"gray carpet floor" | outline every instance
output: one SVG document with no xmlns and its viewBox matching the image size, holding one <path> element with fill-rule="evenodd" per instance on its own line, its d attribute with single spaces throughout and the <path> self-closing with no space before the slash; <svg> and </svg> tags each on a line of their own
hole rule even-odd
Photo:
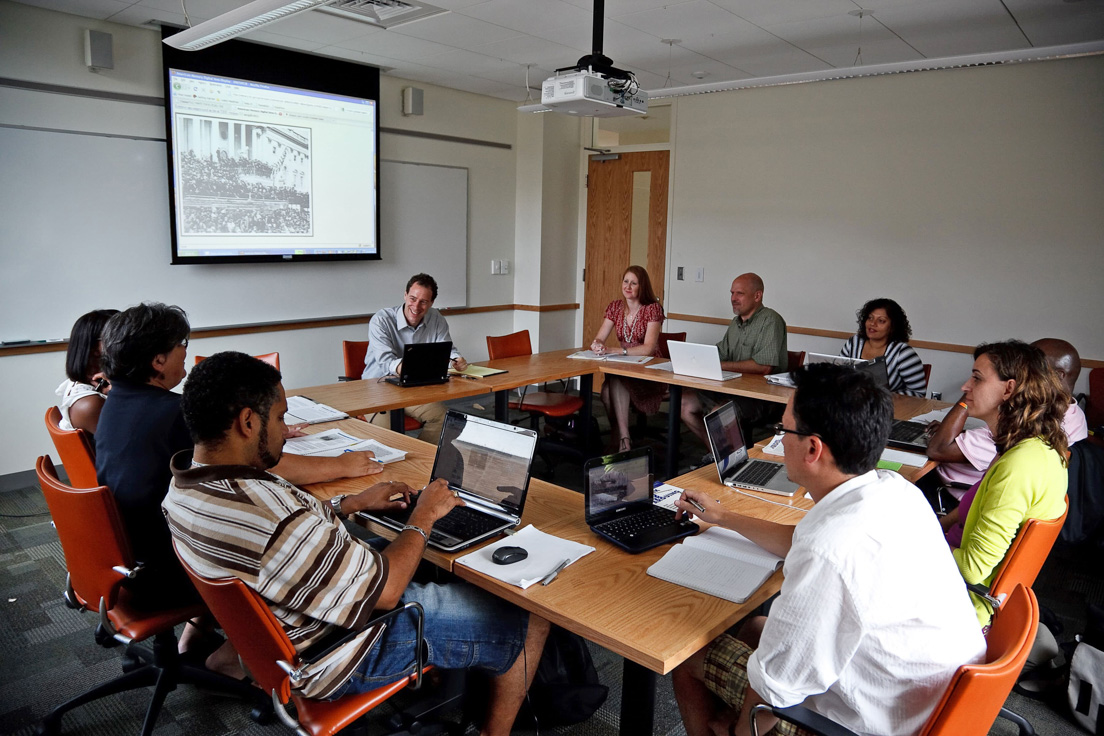
<svg viewBox="0 0 1104 736">
<path fill-rule="evenodd" d="M 67 609 L 61 597 L 66 579 L 62 552 L 37 485 L 0 492 L 0 734 L 33 735 L 36 723 L 56 704 L 118 675 L 121 648 L 105 649 L 93 643 L 94 616 Z M 263 726 L 252 722 L 244 704 L 185 686 L 169 694 L 155 731 L 158 736 L 221 736 L 231 734 L 288 734 L 288 729 L 276 722 Z M 1035 587 L 1041 603 L 1056 615 L 1058 641 L 1067 641 L 1084 628 L 1086 601 L 1104 605 L 1104 574 L 1099 567 L 1072 556 L 1053 555 Z M 140 690 L 98 700 L 69 713 L 62 722 L 63 734 L 98 736 L 131 735 L 139 732 L 151 690 Z M 596 714 L 578 726 L 540 729 L 540 733 L 567 736 L 610 736 L 616 733 L 621 700 L 621 658 L 595 645 L 589 645 L 602 683 L 610 687 L 610 698 Z M 1011 694 L 1006 705 L 1029 719 L 1040 736 L 1056 736 L 1081 732 L 1067 716 L 1061 697 L 1049 704 Z M 655 734 L 670 736 L 684 734 L 668 676 L 657 681 Z M 550 464 L 538 459 L 534 469 L 535 475 L 579 491 L 581 482 L 580 465 L 564 460 Z M 681 472 L 695 466 L 705 451 L 689 433 L 683 432 Z M 384 733 L 392 707 L 386 703 L 366 724 L 367 733 Z M 665 430 L 662 417 L 651 417 L 645 440 L 660 449 Z M 457 408 L 490 416 L 494 406 L 469 400 Z M 989 733 L 1005 736 L 1017 733 L 1011 724 L 998 721 Z M 599 402 L 595 401 L 600 428 L 609 429 Z M 536 729 L 517 732 L 536 735 Z"/>
</svg>

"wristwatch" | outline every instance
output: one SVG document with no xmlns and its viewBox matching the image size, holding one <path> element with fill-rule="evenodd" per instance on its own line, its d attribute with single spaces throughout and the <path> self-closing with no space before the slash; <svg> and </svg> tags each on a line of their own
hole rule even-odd
<svg viewBox="0 0 1104 736">
<path fill-rule="evenodd" d="M 330 499 L 331 506 L 335 514 L 339 517 L 344 518 L 345 516 L 342 512 L 342 504 L 348 494 L 341 494 Z"/>
</svg>

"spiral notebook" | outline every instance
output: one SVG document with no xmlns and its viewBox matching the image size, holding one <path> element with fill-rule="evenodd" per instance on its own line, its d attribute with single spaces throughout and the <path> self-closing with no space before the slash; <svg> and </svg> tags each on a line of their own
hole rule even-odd
<svg viewBox="0 0 1104 736">
<path fill-rule="evenodd" d="M 784 559 L 765 550 L 737 532 L 719 527 L 711 527 L 697 536 L 687 537 L 679 544 L 675 545 L 659 560 L 647 569 L 649 575 L 672 583 L 737 603 L 743 603 L 761 587 L 783 564 Z"/>
</svg>

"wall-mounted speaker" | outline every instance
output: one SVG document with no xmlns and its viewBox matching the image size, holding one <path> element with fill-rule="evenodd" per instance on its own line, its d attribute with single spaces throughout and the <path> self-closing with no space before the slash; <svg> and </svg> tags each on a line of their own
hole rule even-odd
<svg viewBox="0 0 1104 736">
<path fill-rule="evenodd" d="M 423 115 L 424 90 L 414 87 L 405 87 L 402 91 L 402 112 L 404 116 L 417 115 Z"/>
<path fill-rule="evenodd" d="M 91 70 L 114 69 L 113 56 L 113 38 L 111 33 L 85 29 L 85 63 Z"/>
</svg>

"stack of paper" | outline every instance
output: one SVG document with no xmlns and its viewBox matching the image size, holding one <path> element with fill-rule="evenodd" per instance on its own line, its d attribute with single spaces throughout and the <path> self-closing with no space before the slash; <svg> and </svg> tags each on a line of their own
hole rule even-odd
<svg viewBox="0 0 1104 736">
<path fill-rule="evenodd" d="M 339 411 L 327 405 L 315 402 L 306 397 L 300 396 L 287 396 L 288 409 L 285 415 L 285 422 L 290 425 L 303 423 L 310 424 L 320 423 L 348 418 L 347 414 Z"/>
<path fill-rule="evenodd" d="M 335 457 L 345 452 L 371 451 L 379 462 L 385 464 L 405 459 L 406 453 L 371 439 L 360 439 L 337 429 L 331 429 L 317 434 L 289 439 L 285 442 L 284 451 L 291 454 Z"/>
<path fill-rule="evenodd" d="M 594 547 L 561 538 L 541 532 L 530 524 L 517 533 L 461 557 L 456 562 L 506 583 L 526 589 L 546 577 L 562 564 L 569 565 L 593 551 Z M 520 546 L 528 552 L 527 559 L 507 565 L 496 564 L 492 559 L 493 551 L 504 546 Z"/>
<path fill-rule="evenodd" d="M 790 387 L 795 387 L 791 372 L 785 372 L 783 373 L 765 375 L 765 379 L 768 383 Z"/>
<path fill-rule="evenodd" d="M 711 527 L 699 535 L 685 538 L 682 543 L 674 546 L 658 561 L 648 568 L 648 575 L 737 603 L 745 602 L 783 564 L 783 558 L 773 555 L 736 532 L 718 527 Z"/>
</svg>

